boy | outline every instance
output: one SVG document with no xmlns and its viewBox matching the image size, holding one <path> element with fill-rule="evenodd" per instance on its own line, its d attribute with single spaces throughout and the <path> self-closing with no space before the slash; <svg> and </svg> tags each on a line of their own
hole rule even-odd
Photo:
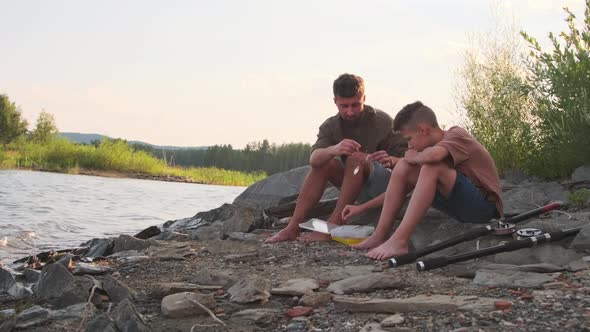
<svg viewBox="0 0 590 332">
<path fill-rule="evenodd" d="M 383 259 L 408 253 L 408 246 L 411 235 L 429 207 L 433 206 L 461 222 L 483 223 L 502 215 L 501 187 L 495 164 L 488 151 L 464 129 L 456 126 L 446 130 L 441 129 L 432 110 L 419 101 L 405 106 L 394 118 L 394 129 L 407 139 L 409 149 L 404 158 L 397 162 L 394 168 L 385 194 L 354 209 L 354 215 L 383 202 L 383 209 L 375 233 L 354 247 L 361 249 L 371 249 L 366 256 L 375 259 Z M 414 189 L 409 205 L 400 225 L 391 237 L 387 238 L 408 192 Z M 342 216 L 350 217 L 350 210 L 345 208 Z"/>
</svg>

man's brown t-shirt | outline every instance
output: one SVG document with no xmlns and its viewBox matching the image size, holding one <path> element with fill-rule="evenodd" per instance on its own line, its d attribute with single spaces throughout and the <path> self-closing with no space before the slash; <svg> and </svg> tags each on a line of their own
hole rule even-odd
<svg viewBox="0 0 590 332">
<path fill-rule="evenodd" d="M 503 211 L 502 194 L 500 182 L 495 163 L 491 156 L 484 146 L 482 145 L 464 129 L 460 127 L 454 126 L 445 132 L 443 138 L 436 146 L 441 146 L 449 151 L 450 164 L 471 180 L 473 184 L 487 192 L 491 200 L 496 203 L 496 207 L 500 216 L 503 216 Z"/>
<path fill-rule="evenodd" d="M 335 145 L 344 139 L 351 139 L 357 142 L 361 145 L 360 151 L 367 153 L 372 153 L 381 150 L 385 150 L 390 155 L 398 157 L 402 157 L 407 148 L 407 142 L 397 133 L 393 132 L 393 119 L 387 113 L 364 104 L 364 109 L 358 123 L 350 124 L 345 121 L 337 114 L 327 119 L 320 127 L 316 142 L 312 147 L 312 151 L 319 148 L 324 148 Z"/>
</svg>

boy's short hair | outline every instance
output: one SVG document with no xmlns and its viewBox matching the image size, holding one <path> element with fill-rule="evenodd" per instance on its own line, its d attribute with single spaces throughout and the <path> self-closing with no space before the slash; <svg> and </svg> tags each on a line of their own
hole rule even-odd
<svg viewBox="0 0 590 332">
<path fill-rule="evenodd" d="M 393 123 L 394 131 L 399 131 L 405 128 L 414 128 L 420 123 L 426 123 L 436 128 L 439 127 L 434 111 L 430 108 L 419 101 L 413 102 L 415 103 L 408 104 L 401 109 L 395 117 Z"/>
<path fill-rule="evenodd" d="M 334 81 L 333 85 L 333 89 L 334 97 L 344 97 L 346 98 L 364 95 L 365 88 L 363 79 L 361 77 L 351 74 L 346 73 L 341 75 Z"/>
</svg>

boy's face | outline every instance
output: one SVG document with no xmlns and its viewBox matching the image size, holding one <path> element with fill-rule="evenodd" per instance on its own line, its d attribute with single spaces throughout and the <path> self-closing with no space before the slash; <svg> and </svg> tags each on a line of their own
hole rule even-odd
<svg viewBox="0 0 590 332">
<path fill-rule="evenodd" d="M 400 131 L 401 136 L 407 140 L 409 149 L 413 149 L 420 152 L 429 147 L 433 146 L 431 137 L 430 136 L 431 128 L 427 125 L 420 123 L 414 128 L 410 127 L 406 127 L 401 130 Z"/>
<path fill-rule="evenodd" d="M 337 107 L 341 118 L 347 121 L 354 122 L 359 120 L 364 108 L 365 95 L 358 95 L 360 96 L 348 97 L 343 97 L 337 96 L 333 99 Z"/>
</svg>

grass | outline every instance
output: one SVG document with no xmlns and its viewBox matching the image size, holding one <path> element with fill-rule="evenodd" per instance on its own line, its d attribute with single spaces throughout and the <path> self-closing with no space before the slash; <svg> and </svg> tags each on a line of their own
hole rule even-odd
<svg viewBox="0 0 590 332">
<path fill-rule="evenodd" d="M 75 144 L 63 138 L 56 138 L 46 143 L 37 143 L 29 141 L 23 139 L 0 148 L 0 168 L 21 168 L 59 172 L 75 174 L 85 171 L 111 171 L 118 172 L 128 175 L 147 175 L 159 177 L 177 177 L 205 184 L 247 186 L 266 177 L 265 172 L 247 173 L 215 168 L 191 168 L 169 167 L 161 160 L 153 157 L 146 152 L 133 150 L 126 142 L 103 140 L 98 146 Z"/>
</svg>

